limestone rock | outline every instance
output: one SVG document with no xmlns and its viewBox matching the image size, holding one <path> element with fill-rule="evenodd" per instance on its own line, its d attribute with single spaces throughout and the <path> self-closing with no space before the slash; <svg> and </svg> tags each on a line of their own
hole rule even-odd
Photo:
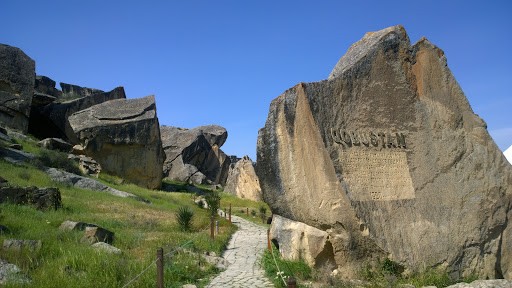
<svg viewBox="0 0 512 288">
<path fill-rule="evenodd" d="M 79 168 L 82 173 L 86 175 L 92 175 L 90 176 L 98 177 L 98 176 L 101 171 L 101 165 L 96 161 L 92 158 L 84 155 L 77 155 L 69 154 L 67 158 L 77 162 Z"/>
<path fill-rule="evenodd" d="M 37 75 L 35 78 L 34 92 L 40 94 L 52 96 L 55 98 L 53 99 L 59 98 L 62 96 L 62 92 L 59 90 L 55 88 L 56 84 L 56 82 L 48 77 L 47 76 Z"/>
<path fill-rule="evenodd" d="M 75 99 L 92 96 L 92 95 L 105 93 L 104 92 L 104 91 L 98 89 L 83 87 L 76 85 L 64 83 L 60 82 L 60 86 L 62 90 L 62 95 L 61 97 L 68 100 Z"/>
<path fill-rule="evenodd" d="M 5 250 L 18 251 L 26 250 L 24 251 L 29 251 L 33 253 L 37 253 L 41 248 L 42 244 L 41 240 L 31 240 L 9 239 L 5 239 L 3 242 L 3 247 L 1 247 Z"/>
<path fill-rule="evenodd" d="M 81 240 L 81 242 L 85 242 L 91 244 L 93 244 L 99 242 L 104 242 L 108 244 L 112 244 L 114 239 L 114 233 L 106 229 L 99 227 L 85 227 L 85 230 L 84 235 Z"/>
<path fill-rule="evenodd" d="M 0 259 L 0 285 L 14 284 L 18 284 L 22 286 L 25 284 L 29 284 L 30 283 L 30 279 L 26 276 L 21 273 L 21 269 L 17 266 L 14 264 L 8 263 L 7 261 Z"/>
<path fill-rule="evenodd" d="M 0 43 L 0 122 L 6 126 L 20 131 L 24 133 L 27 132 L 30 109 L 33 95 L 35 78 L 35 62 L 22 51 L 21 49 Z"/>
<path fill-rule="evenodd" d="M 269 204 L 273 213 L 339 235 L 338 241 L 332 241 L 337 267 L 354 267 L 340 272 L 343 277 L 354 278 L 359 267 L 375 258 L 387 257 L 413 271 L 428 267 L 441 267 L 455 277 L 475 274 L 481 277 L 512 279 L 512 189 L 512 168 L 487 132 L 485 122 L 475 114 L 449 69 L 443 51 L 424 39 L 411 46 L 404 27 L 396 26 L 368 34 L 362 40 L 354 44 L 340 60 L 326 81 L 299 84 L 272 101 L 265 127 L 259 131 L 256 167 L 265 201 Z"/>
<path fill-rule="evenodd" d="M 240 198 L 244 198 L 249 199 L 255 201 L 262 201 L 261 193 L 261 189 L 258 178 L 255 171 L 253 162 L 251 160 L 248 156 L 244 156 L 242 159 L 235 163 L 231 163 L 226 184 L 223 191 L 233 194 Z"/>
<path fill-rule="evenodd" d="M 96 160 L 101 166 L 104 171 L 123 178 L 140 186 L 155 189 L 161 187 L 163 162 L 165 158 L 162 146 L 154 96 L 149 96 L 144 98 L 127 100 L 121 99 L 108 101 L 73 114 L 69 118 L 69 122 L 74 132 L 84 148 L 86 154 Z"/>
<path fill-rule="evenodd" d="M 470 283 L 459 283 L 454 285 L 448 286 L 446 287 L 449 288 L 512 288 L 512 281 L 508 281 L 503 279 L 498 279 L 494 280 L 477 280 Z"/>
<path fill-rule="evenodd" d="M 83 222 L 78 222 L 67 220 L 60 225 L 59 229 L 65 231 L 72 231 L 74 230 L 79 231 L 83 231 L 88 227 L 99 227 L 96 225 Z"/>
<path fill-rule="evenodd" d="M 285 218 L 278 215 L 274 215 L 270 229 L 270 236 L 272 241 L 277 243 L 279 247 L 279 252 L 284 259 L 297 261 L 301 259 L 305 260 L 310 266 L 317 267 L 321 267 L 328 264 L 334 264 L 334 257 L 332 245 L 328 240 L 329 236 L 327 232 L 308 225 Z"/>
<path fill-rule="evenodd" d="M 38 142 L 38 146 L 51 150 L 56 150 L 64 152 L 70 152 L 72 149 L 73 145 L 59 138 L 47 138 Z"/>
<path fill-rule="evenodd" d="M 199 184 L 211 183 L 224 185 L 226 181 L 229 169 L 230 159 L 220 148 L 225 142 L 227 138 L 227 131 L 222 127 L 215 125 L 199 126 L 192 129 L 187 129 L 169 126 L 162 126 L 161 129 L 163 147 L 166 154 L 166 160 L 164 163 L 164 175 L 170 179 Z"/>
<path fill-rule="evenodd" d="M 53 102 L 46 105 L 37 106 L 33 105 L 31 112 L 31 116 L 29 126 L 29 132 L 33 135 L 41 139 L 48 138 L 60 138 L 75 144 L 79 142 L 70 126 L 68 119 L 73 113 L 83 110 L 95 105 L 103 103 L 107 101 L 118 99 L 126 99 L 125 91 L 123 87 L 118 87 L 106 93 L 96 89 L 88 90 L 90 92 L 80 92 L 82 97 L 63 102 Z M 76 90 L 65 90 L 70 93 Z"/>
<path fill-rule="evenodd" d="M 105 252 L 111 254 L 121 254 L 122 252 L 120 249 L 113 246 L 107 243 L 103 242 L 98 242 L 91 245 L 91 247 L 92 247 L 99 251 Z"/>
<path fill-rule="evenodd" d="M 62 205 L 60 191 L 56 188 L 38 188 L 34 186 L 30 187 L 12 187 L 8 186 L 6 187 L 0 187 L 0 203 L 8 202 L 9 203 L 24 205 L 31 205 L 40 210 L 57 209 L 63 206 Z"/>
</svg>

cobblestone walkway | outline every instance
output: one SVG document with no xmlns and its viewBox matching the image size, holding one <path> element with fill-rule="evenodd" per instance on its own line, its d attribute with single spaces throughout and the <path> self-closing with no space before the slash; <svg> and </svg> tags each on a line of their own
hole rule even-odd
<svg viewBox="0 0 512 288">
<path fill-rule="evenodd" d="M 236 216 L 232 216 L 232 222 L 238 226 L 238 230 L 233 235 L 223 256 L 230 264 L 227 269 L 211 281 L 207 288 L 242 287 L 244 288 L 249 287 L 274 287 L 272 283 L 268 280 L 264 274 L 264 270 L 260 266 L 260 261 L 261 255 L 267 246 L 267 232 L 265 228 L 255 224 Z"/>
</svg>

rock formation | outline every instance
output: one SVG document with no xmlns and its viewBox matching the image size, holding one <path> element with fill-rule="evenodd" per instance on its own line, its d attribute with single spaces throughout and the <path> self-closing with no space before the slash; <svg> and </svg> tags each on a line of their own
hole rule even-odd
<svg viewBox="0 0 512 288">
<path fill-rule="evenodd" d="M 68 120 L 69 116 L 76 112 L 86 109 L 90 107 L 110 100 L 121 99 L 126 99 L 125 91 L 123 87 L 117 87 L 111 91 L 105 92 L 95 89 L 85 88 L 84 89 L 90 89 L 85 91 L 97 93 L 90 95 L 89 93 L 81 92 L 85 96 L 76 99 L 63 102 L 56 101 L 48 103 L 44 102 L 39 105 L 32 105 L 29 127 L 29 132 L 33 135 L 39 138 L 61 138 L 69 141 L 75 144 L 79 142 L 69 124 Z M 34 98 L 40 100 L 44 97 L 50 101 L 49 97 L 42 94 L 36 94 Z M 69 93 L 76 90 L 65 90 Z M 80 87 L 73 85 L 73 87 Z"/>
<path fill-rule="evenodd" d="M 413 271 L 432 266 L 444 269 L 456 277 L 475 274 L 481 277 L 512 279 L 512 191 L 512 168 L 487 132 L 485 123 L 473 111 L 449 69 L 444 52 L 423 38 L 412 46 L 403 27 L 397 26 L 364 35 L 363 39 L 353 45 L 340 60 L 326 81 L 299 84 L 272 101 L 265 127 L 260 130 L 258 139 L 257 170 L 265 201 L 269 204 L 273 213 L 330 232 L 327 240 L 332 246 L 335 261 L 342 276 L 354 278 L 359 269 L 373 258 L 388 258 Z"/>
<path fill-rule="evenodd" d="M 35 62 L 22 51 L 18 48 L 7 45 L 0 44 L 0 123 L 8 127 L 19 130 L 22 132 L 27 132 L 30 109 L 33 95 L 35 78 Z"/>
<path fill-rule="evenodd" d="M 140 186 L 155 189 L 161 186 L 163 162 L 165 158 L 161 143 L 159 124 L 156 112 L 155 101 L 153 95 L 138 99 L 120 99 L 108 101 L 78 112 L 68 118 L 71 127 L 84 148 L 85 153 L 97 161 L 104 171 L 123 178 Z"/>
<path fill-rule="evenodd" d="M 76 85 L 64 83 L 61 82 L 60 84 L 62 91 L 62 96 L 60 96 L 66 100 L 68 100 L 75 99 L 92 96 L 93 95 L 104 93 L 104 91 L 98 89 L 83 87 Z"/>
<path fill-rule="evenodd" d="M 62 91 L 59 90 L 55 88 L 56 82 L 48 77 L 46 76 L 39 75 L 35 77 L 34 93 L 37 94 L 48 95 L 56 98 L 57 99 L 62 97 Z"/>
<path fill-rule="evenodd" d="M 242 159 L 235 163 L 231 163 L 224 191 L 231 194 L 235 195 L 240 198 L 244 198 L 249 199 L 255 201 L 262 201 L 260 184 L 254 168 L 254 164 L 248 156 L 244 156 Z"/>
<path fill-rule="evenodd" d="M 215 125 L 209 125 L 193 128 L 195 129 L 187 129 L 169 126 L 162 126 L 161 131 L 163 148 L 166 154 L 166 160 L 164 163 L 164 176 L 170 179 L 199 184 L 211 183 L 224 185 L 226 181 L 229 169 L 230 159 L 220 148 L 225 142 L 227 138 L 227 131 L 222 127 Z"/>
</svg>

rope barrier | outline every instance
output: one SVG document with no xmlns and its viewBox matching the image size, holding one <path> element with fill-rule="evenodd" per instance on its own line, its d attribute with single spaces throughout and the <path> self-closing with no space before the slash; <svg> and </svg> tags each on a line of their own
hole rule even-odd
<svg viewBox="0 0 512 288">
<path fill-rule="evenodd" d="M 126 288 L 127 287 L 133 282 L 136 280 L 142 275 L 150 268 L 151 268 L 152 265 L 157 264 L 155 263 L 159 260 L 155 260 L 140 273 L 126 284 L 123 286 L 122 287 L 122 288 Z"/>
<path fill-rule="evenodd" d="M 278 271 L 278 275 L 282 280 L 285 286 L 287 286 L 286 280 L 285 282 L 283 275 L 284 273 L 283 271 L 282 273 L 278 265 L 275 257 L 273 251 L 274 250 L 272 246 L 271 249 L 271 254 L 273 258 L 275 265 Z"/>
</svg>

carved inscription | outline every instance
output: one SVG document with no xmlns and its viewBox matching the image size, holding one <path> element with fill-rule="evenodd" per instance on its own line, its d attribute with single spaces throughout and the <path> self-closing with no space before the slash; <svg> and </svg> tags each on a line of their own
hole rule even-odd
<svg viewBox="0 0 512 288">
<path fill-rule="evenodd" d="M 410 199 L 415 198 L 415 195 L 408 167 L 406 152 L 393 150 L 380 150 L 382 151 L 356 149 L 358 150 L 347 150 L 341 154 L 341 164 L 343 171 L 343 177 L 349 187 L 349 191 L 353 199 L 357 201 L 365 201 L 372 200 L 376 201 L 406 199 Z"/>
<path fill-rule="evenodd" d="M 400 132 L 393 133 L 387 132 L 361 131 L 350 131 L 339 129 L 335 129 L 331 128 L 331 136 L 334 142 L 348 148 L 351 147 L 364 147 L 387 148 L 407 148 L 406 140 L 404 133 Z"/>
</svg>

